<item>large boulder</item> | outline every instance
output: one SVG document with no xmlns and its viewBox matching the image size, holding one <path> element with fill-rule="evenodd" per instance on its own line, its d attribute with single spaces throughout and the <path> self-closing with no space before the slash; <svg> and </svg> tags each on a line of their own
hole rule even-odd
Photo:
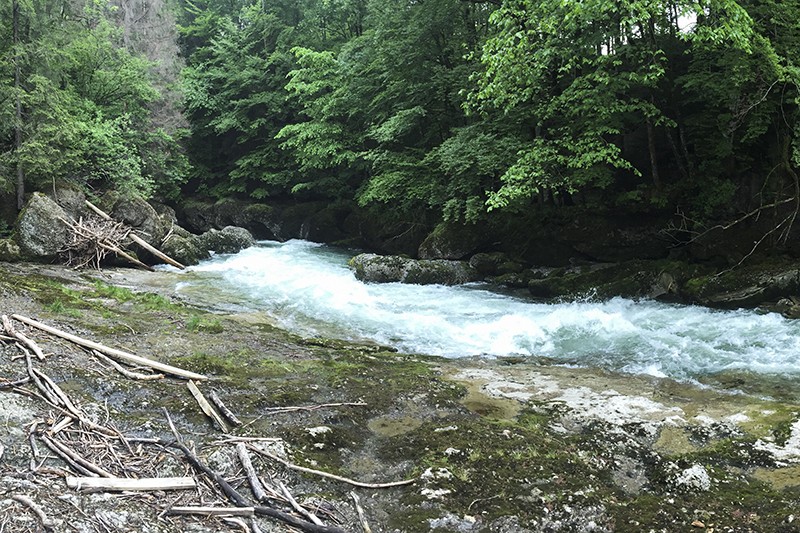
<svg viewBox="0 0 800 533">
<path fill-rule="evenodd" d="M 45 193 L 54 201 L 63 208 L 70 218 L 77 221 L 82 216 L 88 213 L 88 209 L 86 205 L 86 197 L 83 191 L 67 183 L 57 183 L 54 187 Z"/>
<path fill-rule="evenodd" d="M 14 238 L 23 254 L 34 260 L 53 260 L 59 251 L 67 244 L 69 236 L 69 230 L 65 222 L 69 217 L 62 207 L 42 193 L 34 192 L 17 219 L 14 230 Z"/>
<path fill-rule="evenodd" d="M 424 285 L 429 284 L 456 285 L 478 280 L 480 276 L 468 263 L 459 261 L 439 260 L 418 260 L 395 256 L 382 256 L 374 254 L 360 254 L 350 260 L 349 265 L 354 272 L 356 278 L 361 281 L 382 283 L 395 282 Z"/>
<path fill-rule="evenodd" d="M 169 236 L 162 245 L 161 251 L 182 264 L 188 266 L 197 264 L 201 261 L 210 258 L 210 254 L 208 250 L 201 247 L 198 243 L 199 238 L 196 236 L 187 237 L 187 235 L 176 233 Z"/>
<path fill-rule="evenodd" d="M 490 240 L 487 230 L 482 224 L 459 224 L 451 222 L 444 222 L 437 225 L 419 246 L 417 255 L 421 259 L 448 259 L 457 260 L 465 258 L 473 254 Z"/>
<path fill-rule="evenodd" d="M 112 218 L 122 222 L 131 227 L 145 241 L 152 246 L 158 248 L 171 227 L 171 223 L 167 223 L 147 201 L 138 197 L 121 197 L 114 203 L 111 214 Z"/>
<path fill-rule="evenodd" d="M 204 233 L 195 239 L 196 243 L 201 250 L 212 251 L 219 253 L 237 253 L 243 249 L 254 245 L 255 241 L 252 235 L 247 229 L 234 226 L 227 226 L 221 230 L 212 229 Z"/>
</svg>

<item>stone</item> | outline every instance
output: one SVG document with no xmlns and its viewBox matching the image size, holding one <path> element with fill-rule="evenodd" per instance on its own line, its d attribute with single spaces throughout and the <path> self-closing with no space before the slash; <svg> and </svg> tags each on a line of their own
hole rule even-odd
<svg viewBox="0 0 800 533">
<path fill-rule="evenodd" d="M 22 260 L 22 253 L 18 244 L 13 239 L 0 239 L 0 261 L 13 262 Z"/>
<path fill-rule="evenodd" d="M 198 246 L 201 250 L 212 251 L 219 253 L 237 253 L 243 249 L 254 245 L 255 241 L 252 235 L 247 229 L 234 226 L 227 226 L 221 230 L 212 229 L 206 232 L 195 239 Z"/>
<path fill-rule="evenodd" d="M 349 265 L 354 272 L 356 278 L 361 281 L 382 283 L 395 282 L 424 285 L 431 284 L 454 285 L 466 283 L 480 279 L 479 273 L 466 262 L 460 261 L 436 260 L 418 260 L 397 256 L 382 256 L 375 254 L 360 254 L 350 260 Z"/>
<path fill-rule="evenodd" d="M 14 233 L 15 239 L 23 255 L 38 260 L 52 260 L 68 241 L 69 235 L 69 230 L 63 220 L 68 219 L 68 215 L 64 209 L 43 193 L 34 192 L 16 221 Z"/>
<path fill-rule="evenodd" d="M 464 225 L 451 222 L 444 222 L 436 226 L 419 246 L 417 255 L 421 259 L 442 259 L 457 260 L 465 258 L 472 254 L 488 241 L 488 234 L 482 226 L 474 224 Z"/>
<path fill-rule="evenodd" d="M 122 197 L 116 201 L 110 214 L 116 220 L 120 221 L 129 226 L 144 240 L 151 245 L 158 248 L 169 230 L 168 226 L 156 210 L 146 201 L 139 197 Z"/>
<path fill-rule="evenodd" d="M 195 265 L 201 261 L 210 258 L 209 250 L 201 248 L 198 244 L 196 236 L 188 237 L 177 234 L 173 234 L 162 244 L 161 251 L 186 266 Z"/>
</svg>

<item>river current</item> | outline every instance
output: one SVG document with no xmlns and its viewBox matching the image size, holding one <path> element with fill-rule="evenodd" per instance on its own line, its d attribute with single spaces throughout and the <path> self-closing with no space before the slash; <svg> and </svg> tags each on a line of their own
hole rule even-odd
<svg viewBox="0 0 800 533">
<path fill-rule="evenodd" d="M 788 320 L 775 313 L 763 314 L 748 310 L 726 311 L 617 298 L 607 301 L 583 301 L 564 303 L 537 302 L 520 295 L 498 293 L 483 283 L 456 287 L 391 284 L 367 284 L 357 281 L 346 264 L 352 253 L 306 241 L 264 242 L 233 255 L 221 255 L 169 277 L 176 293 L 187 301 L 223 311 L 265 313 L 285 328 L 302 335 L 373 341 L 405 352 L 457 357 L 481 355 L 490 357 L 518 355 L 542 357 L 555 364 L 597 367 L 609 370 L 694 381 L 707 376 L 730 371 L 795 378 L 800 376 L 800 321 Z"/>
</svg>

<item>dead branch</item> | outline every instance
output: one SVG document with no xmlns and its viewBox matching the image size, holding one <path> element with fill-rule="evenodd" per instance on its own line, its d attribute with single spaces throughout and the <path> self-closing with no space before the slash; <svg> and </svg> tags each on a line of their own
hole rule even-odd
<svg viewBox="0 0 800 533">
<path fill-rule="evenodd" d="M 322 526 L 323 523 L 315 514 L 301 506 L 295 499 L 287 487 L 278 479 L 277 484 L 286 499 L 294 509 L 315 524 Z"/>
<path fill-rule="evenodd" d="M 353 500 L 358 516 L 361 525 L 364 533 L 372 533 L 371 529 L 366 519 L 365 511 L 364 510 L 360 503 L 360 500 L 357 494 L 353 490 L 349 494 Z"/>
<path fill-rule="evenodd" d="M 267 499 L 267 495 L 261 482 L 257 475 L 246 447 L 245 444 L 240 442 L 236 446 L 237 454 L 249 483 L 255 499 L 261 502 Z"/>
<path fill-rule="evenodd" d="M 288 461 L 266 451 L 248 444 L 249 449 L 257 453 L 280 463 L 293 470 L 316 475 L 343 482 L 361 488 L 369 488 L 373 489 L 388 488 L 413 484 L 418 479 L 414 478 L 396 482 L 382 483 L 366 483 L 350 479 L 326 472 L 312 469 L 296 465 Z"/>
<path fill-rule="evenodd" d="M 29 318 L 17 314 L 13 314 L 12 318 L 31 326 L 70 341 L 83 347 L 99 351 L 107 355 L 119 358 L 136 364 L 150 367 L 160 371 L 180 377 L 197 380 L 207 380 L 206 376 L 182 369 L 116 349 L 70 334 L 56 328 L 51 327 Z"/>
<path fill-rule="evenodd" d="M 182 506 L 180 507 L 171 507 L 166 511 L 165 515 L 193 515 L 216 516 L 240 516 L 251 517 L 255 515 L 255 511 L 253 507 L 212 507 L 190 506 Z"/>
<path fill-rule="evenodd" d="M 149 252 L 167 263 L 180 269 L 185 269 L 186 267 L 177 261 L 168 256 L 145 241 L 133 232 L 129 232 L 128 237 L 134 242 L 141 246 Z M 86 205 L 104 220 L 109 221 L 113 220 L 110 216 L 101 210 L 96 206 L 87 200 Z"/>
<path fill-rule="evenodd" d="M 40 347 L 36 343 L 14 328 L 8 317 L 5 314 L 1 317 L 4 329 L 8 335 L 29 348 L 41 361 L 45 358 L 44 354 Z"/>
<path fill-rule="evenodd" d="M 54 531 L 55 523 L 49 519 L 41 507 L 28 497 L 20 494 L 12 496 L 12 499 L 28 507 L 34 513 L 41 523 L 43 528 L 47 532 Z"/>
<path fill-rule="evenodd" d="M 364 402 L 352 402 L 350 403 L 331 403 L 308 406 L 297 406 L 275 407 L 267 407 L 262 410 L 272 413 L 277 413 L 301 411 L 312 411 L 325 408 L 349 406 L 354 406 L 361 407 L 369 405 Z"/>
<path fill-rule="evenodd" d="M 193 489 L 197 486 L 194 478 L 190 477 L 141 478 L 137 479 L 110 477 L 99 478 L 95 477 L 83 477 L 67 476 L 66 483 L 69 488 L 79 491 L 93 491 L 97 490 L 110 491 L 140 491 Z"/>
<path fill-rule="evenodd" d="M 224 434 L 229 432 L 227 425 L 220 415 L 206 399 L 193 380 L 189 380 L 187 384 L 188 388 L 200 407 L 204 414 L 213 420 L 219 427 Z"/>
<path fill-rule="evenodd" d="M 171 420 L 167 411 L 165 410 L 166 415 L 171 429 L 177 441 L 170 444 L 180 450 L 194 469 L 204 474 L 216 484 L 227 498 L 238 507 L 251 507 L 246 499 L 222 476 L 203 463 L 195 454 L 184 445 Z M 255 514 L 274 518 L 308 533 L 346 533 L 341 528 L 334 526 L 320 526 L 297 518 L 287 513 L 265 506 L 253 507 Z"/>
<path fill-rule="evenodd" d="M 211 401 L 224 417 L 234 425 L 237 426 L 241 425 L 242 423 L 236 416 L 222 401 L 218 396 L 215 391 L 212 390 L 209 395 Z"/>
<path fill-rule="evenodd" d="M 110 365 L 121 374 L 128 378 L 140 380 L 155 380 L 164 378 L 164 374 L 144 374 L 131 371 L 126 369 L 120 364 L 96 350 L 89 350 L 93 355 L 102 361 Z"/>
</svg>

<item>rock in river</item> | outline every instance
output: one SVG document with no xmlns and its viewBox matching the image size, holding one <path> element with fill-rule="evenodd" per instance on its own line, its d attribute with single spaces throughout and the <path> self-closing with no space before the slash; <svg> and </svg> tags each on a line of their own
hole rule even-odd
<svg viewBox="0 0 800 533">
<path fill-rule="evenodd" d="M 445 260 L 418 260 L 397 256 L 382 256 L 374 254 L 361 254 L 350 259 L 349 265 L 354 272 L 357 279 L 361 281 L 382 283 L 395 282 L 424 285 L 429 284 L 456 285 L 480 279 L 479 273 L 466 262 Z"/>
</svg>

